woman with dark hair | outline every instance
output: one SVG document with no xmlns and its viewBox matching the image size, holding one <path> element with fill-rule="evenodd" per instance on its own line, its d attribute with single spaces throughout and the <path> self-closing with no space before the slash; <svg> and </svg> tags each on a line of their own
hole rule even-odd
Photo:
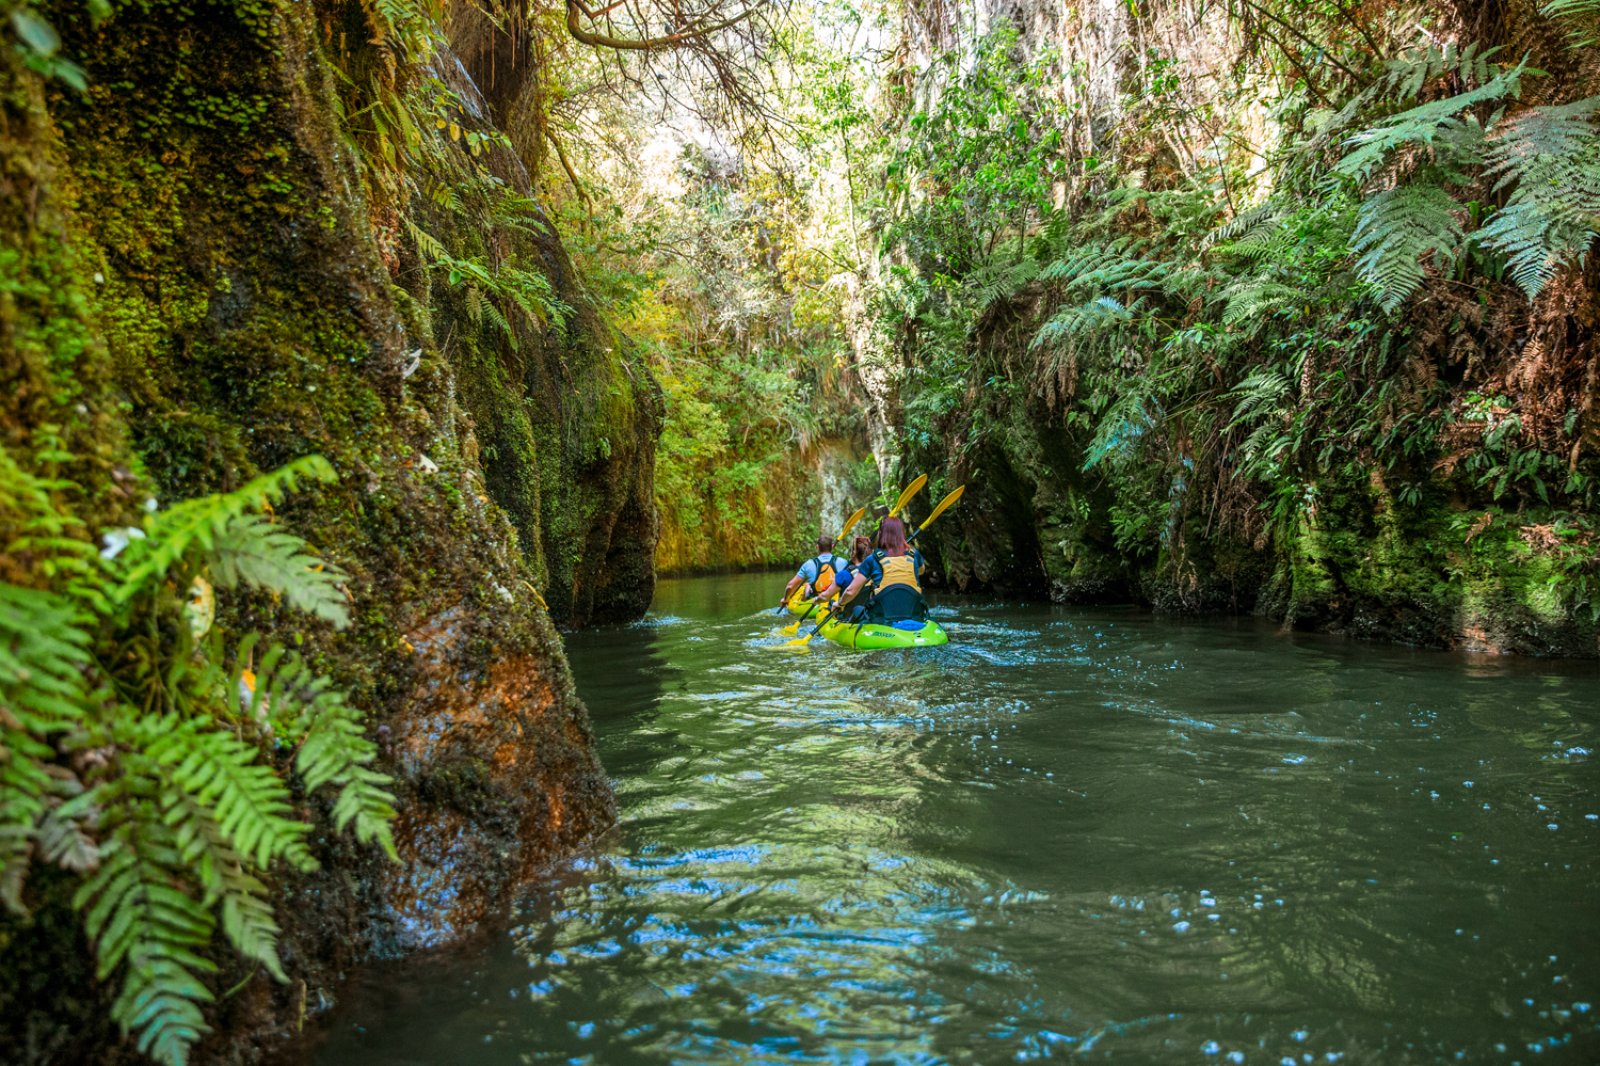
<svg viewBox="0 0 1600 1066">
<path fill-rule="evenodd" d="M 818 589 L 818 596 L 828 596 L 848 588 L 854 576 L 856 569 L 871 551 L 871 540 L 863 535 L 856 535 L 853 540 L 851 559 L 839 566 L 832 583 L 825 587 Z"/>
<path fill-rule="evenodd" d="M 926 618 L 926 606 L 919 580 L 925 564 L 919 552 L 907 544 L 904 522 L 897 517 L 886 517 L 881 522 L 877 537 L 877 550 L 852 568 L 853 577 L 842 598 L 841 606 L 864 606 L 865 621 L 890 625 L 906 619 L 922 620 Z"/>
</svg>

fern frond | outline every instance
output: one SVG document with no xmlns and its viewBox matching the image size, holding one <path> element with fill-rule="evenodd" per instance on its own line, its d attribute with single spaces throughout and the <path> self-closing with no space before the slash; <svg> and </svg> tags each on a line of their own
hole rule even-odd
<svg viewBox="0 0 1600 1066">
<path fill-rule="evenodd" d="M 255 478 L 237 490 L 180 502 L 150 517 L 146 524 L 143 538 L 131 541 L 121 559 L 121 580 L 112 598 L 123 605 L 143 590 L 162 581 L 184 556 L 193 551 L 208 552 L 214 548 L 219 537 L 234 519 L 281 501 L 286 494 L 308 481 L 329 483 L 337 479 L 332 467 L 322 456 L 309 455 Z"/>
<path fill-rule="evenodd" d="M 448 257 L 448 252 L 443 243 L 426 230 L 408 218 L 405 222 L 406 229 L 420 252 L 428 261 L 437 261 Z"/>
<path fill-rule="evenodd" d="M 230 519 L 218 533 L 205 559 L 216 585 L 228 589 L 243 583 L 280 594 L 292 606 L 341 628 L 348 624 L 348 610 L 340 585 L 348 578 L 342 571 L 305 552 L 306 542 L 257 515 L 243 515 Z"/>
<path fill-rule="evenodd" d="M 124 817 L 106 842 L 106 858 L 75 894 L 74 906 L 84 913 L 85 929 L 96 950 L 98 978 L 105 980 L 123 965 L 127 975 L 110 1011 L 125 1032 L 136 1032 L 139 1051 L 168 1066 L 184 1066 L 189 1046 L 208 1030 L 198 1006 L 215 998 L 198 975 L 213 972 L 216 966 L 200 954 L 210 942 L 215 923 L 208 909 L 176 886 L 184 882 L 181 855 L 147 795 L 159 789 L 154 781 L 125 780 L 120 787 L 129 802 L 118 807 Z"/>
<path fill-rule="evenodd" d="M 80 718 L 88 690 L 84 674 L 91 661 L 91 636 L 83 626 L 84 619 L 76 605 L 59 593 L 0 583 L 0 713 L 0 721 L 9 727 L 43 736 L 67 730 Z"/>
<path fill-rule="evenodd" d="M 1384 310 L 1393 312 L 1416 289 L 1423 277 L 1422 257 L 1430 253 L 1441 266 L 1454 258 L 1465 235 L 1455 213 L 1459 206 L 1440 186 L 1421 183 L 1400 186 L 1377 194 L 1361 203 L 1352 242 L 1358 275 L 1372 285 Z"/>
<path fill-rule="evenodd" d="M 1600 235 L 1600 132 L 1597 128 L 1600 97 L 1593 97 L 1563 105 L 1534 108 L 1498 126 L 1492 136 L 1487 173 L 1498 177 L 1496 189 L 1515 186 L 1505 207 L 1498 211 L 1474 236 L 1481 245 L 1506 255 L 1514 280 L 1530 298 L 1536 296 L 1564 265 L 1581 260 L 1593 240 Z"/>
<path fill-rule="evenodd" d="M 1275 198 L 1270 198 L 1259 204 L 1241 212 L 1211 232 L 1201 244 L 1206 247 L 1227 246 L 1253 235 L 1277 234 L 1282 229 L 1278 224 L 1286 213 L 1286 205 Z"/>
<path fill-rule="evenodd" d="M 210 808 L 185 792 L 173 790 L 162 793 L 163 822 L 172 830 L 176 847 L 187 868 L 194 871 L 205 894 L 202 906 L 221 906 L 223 932 L 241 955 L 261 963 L 279 981 L 287 980 L 275 948 L 279 931 L 264 883 L 249 871 L 246 860 L 231 846 Z"/>
<path fill-rule="evenodd" d="M 1088 447 L 1082 469 L 1089 472 L 1108 459 L 1115 464 L 1124 463 L 1131 459 L 1139 443 L 1155 422 L 1147 398 L 1142 391 L 1134 390 L 1126 393 L 1113 402 L 1101 417 Z"/>
<path fill-rule="evenodd" d="M 390 826 L 394 816 L 394 796 L 386 790 L 391 779 L 369 767 L 377 755 L 376 746 L 365 735 L 360 714 L 327 679 L 316 674 L 299 656 L 276 645 L 263 657 L 254 699 L 269 719 L 280 742 L 299 745 L 295 766 L 309 793 L 331 786 L 339 790 L 334 809 L 334 822 L 339 829 L 351 827 L 359 841 L 379 844 L 391 856 L 395 855 Z"/>
<path fill-rule="evenodd" d="M 1223 292 L 1222 323 L 1226 326 L 1237 326 L 1256 319 L 1272 317 L 1293 309 L 1306 301 L 1306 292 L 1268 277 L 1252 274 L 1242 277 Z"/>
<path fill-rule="evenodd" d="M 1469 152 L 1483 134 L 1470 110 L 1482 104 L 1496 102 L 1519 91 L 1524 62 L 1491 78 L 1488 82 L 1451 97 L 1427 102 L 1390 117 L 1375 126 L 1346 138 L 1347 152 L 1335 167 L 1335 172 L 1360 182 L 1366 180 L 1398 148 L 1406 144 L 1431 145 L 1445 138 L 1452 138 L 1463 152 Z"/>
<path fill-rule="evenodd" d="M 28 912 L 22 897 L 27 872 L 32 860 L 39 825 L 46 815 L 51 781 L 44 762 L 54 753 L 49 745 L 40 743 L 25 732 L 7 729 L 0 732 L 0 738 L 8 757 L 0 761 L 0 899 L 15 915 L 26 916 Z"/>
<path fill-rule="evenodd" d="M 147 717 L 140 722 L 144 754 L 161 767 L 167 781 L 212 811 L 223 840 L 262 869 L 280 857 L 298 870 L 312 870 L 317 866 L 304 842 L 309 826 L 291 817 L 292 810 L 287 789 L 271 768 L 256 762 L 257 750 L 230 734 L 170 716 Z"/>
<path fill-rule="evenodd" d="M 1262 366 L 1254 369 L 1229 394 L 1235 401 L 1233 416 L 1227 428 L 1231 430 L 1281 410 L 1291 391 L 1291 382 L 1278 368 L 1271 366 Z"/>
<path fill-rule="evenodd" d="M 509 342 L 512 350 L 517 350 L 517 339 L 515 331 L 510 322 L 497 304 L 491 298 L 483 297 L 481 301 L 481 317 L 487 319 Z M 475 287 L 472 292 L 479 292 Z"/>
<path fill-rule="evenodd" d="M 1540 11 L 1547 17 L 1562 20 L 1573 27 L 1568 34 L 1572 48 L 1585 48 L 1600 43 L 1600 0 L 1551 0 Z"/>
</svg>

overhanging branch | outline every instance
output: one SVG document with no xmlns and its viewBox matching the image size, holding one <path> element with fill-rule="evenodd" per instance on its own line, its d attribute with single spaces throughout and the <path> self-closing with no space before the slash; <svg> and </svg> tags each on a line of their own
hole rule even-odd
<svg viewBox="0 0 1600 1066">
<path fill-rule="evenodd" d="M 595 20 L 619 6 L 614 4 L 599 11 L 592 11 L 578 0 L 566 0 L 566 27 L 571 36 L 582 43 L 616 50 L 653 52 L 666 50 L 699 41 L 709 35 L 735 26 L 747 20 L 755 13 L 756 7 L 747 7 L 735 15 L 719 21 L 694 25 L 684 30 L 649 38 L 626 38 L 586 28 L 582 24 L 584 19 Z"/>
</svg>

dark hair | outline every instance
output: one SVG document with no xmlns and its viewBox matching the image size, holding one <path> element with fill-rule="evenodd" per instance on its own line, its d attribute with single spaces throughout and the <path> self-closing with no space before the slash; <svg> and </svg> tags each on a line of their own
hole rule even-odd
<svg viewBox="0 0 1600 1066">
<path fill-rule="evenodd" d="M 856 535 L 853 544 L 852 561 L 859 563 L 870 553 L 872 545 L 870 538 L 864 535 Z"/>
<path fill-rule="evenodd" d="M 834 538 L 830 536 L 824 535 L 818 537 L 817 544 L 818 552 L 830 552 L 834 545 Z"/>
<path fill-rule="evenodd" d="M 882 520 L 878 531 L 877 542 L 879 549 L 891 556 L 901 556 L 907 553 L 907 545 L 904 522 L 896 517 L 887 517 Z"/>
</svg>

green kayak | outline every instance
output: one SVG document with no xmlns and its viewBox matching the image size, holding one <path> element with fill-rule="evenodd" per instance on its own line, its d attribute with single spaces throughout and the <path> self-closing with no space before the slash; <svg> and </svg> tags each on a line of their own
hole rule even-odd
<svg viewBox="0 0 1600 1066">
<path fill-rule="evenodd" d="M 841 646 L 857 650 L 869 650 L 936 646 L 948 643 L 948 636 L 937 623 L 930 619 L 915 629 L 902 629 L 892 625 L 869 623 L 856 624 L 835 620 L 823 625 L 820 635 Z M 826 606 L 811 611 L 812 601 L 797 596 L 786 603 L 789 611 L 794 616 L 807 616 L 805 624 L 809 625 L 821 617 Z"/>
<path fill-rule="evenodd" d="M 934 620 L 928 619 L 917 629 L 902 629 L 892 625 L 869 623 L 856 624 L 840 621 L 830 621 L 822 627 L 821 635 L 840 646 L 857 650 L 869 650 L 936 646 L 948 643 L 948 635 Z"/>
</svg>

